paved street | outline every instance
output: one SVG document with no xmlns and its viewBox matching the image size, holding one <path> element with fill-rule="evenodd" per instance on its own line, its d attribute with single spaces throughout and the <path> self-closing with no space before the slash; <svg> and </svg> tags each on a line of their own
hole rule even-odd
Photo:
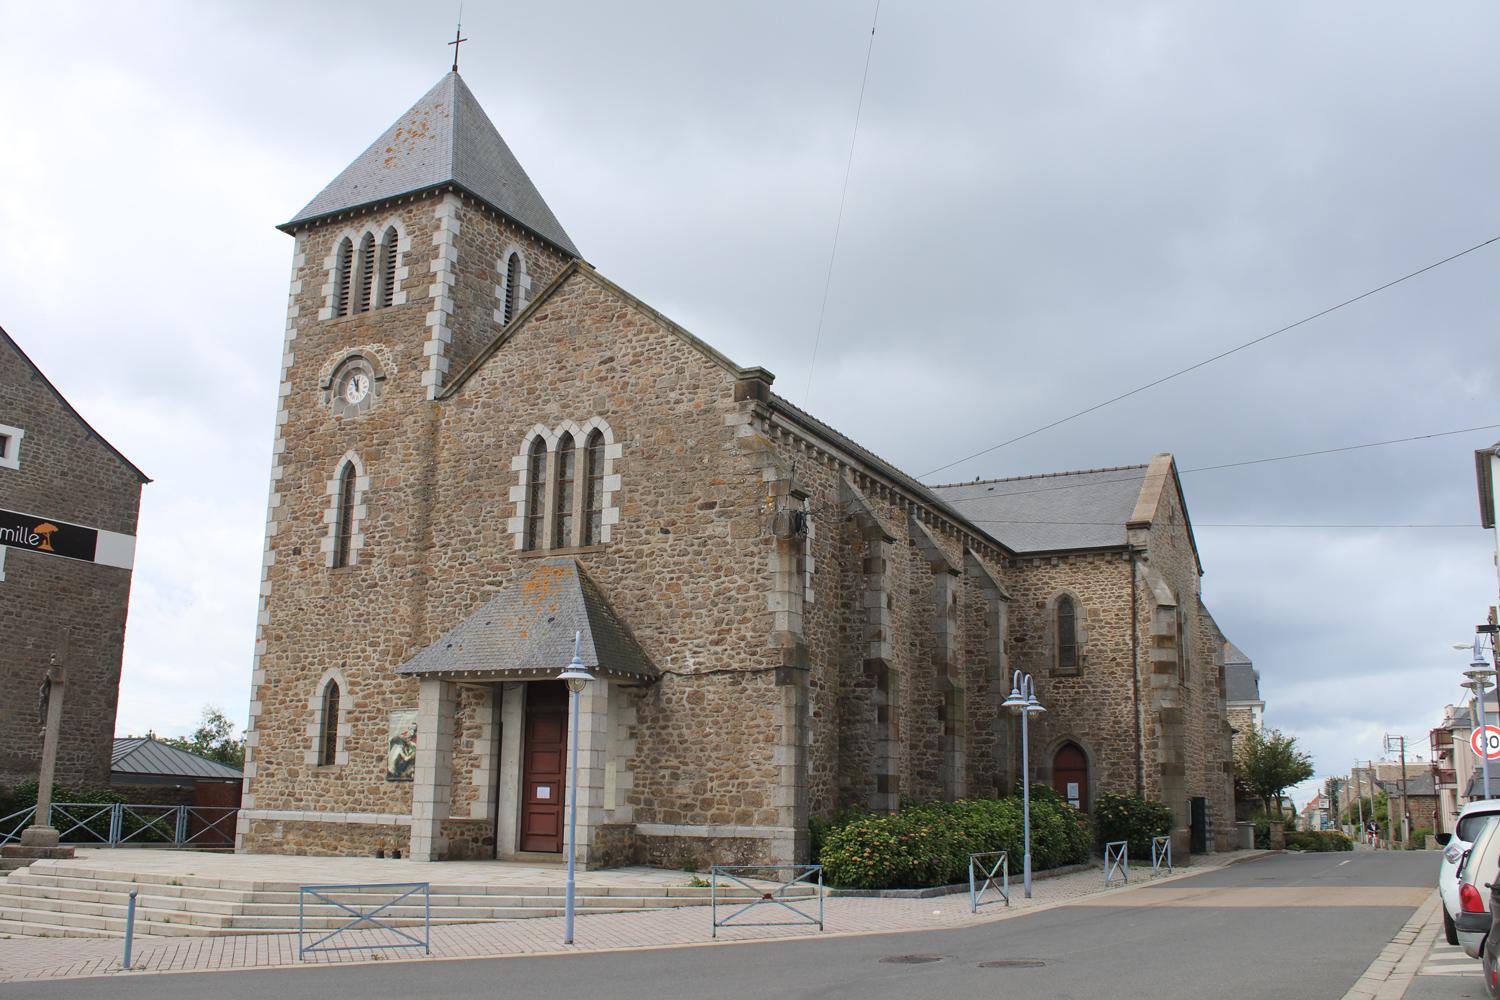
<svg viewBox="0 0 1500 1000">
<path fill-rule="evenodd" d="M 1413 939 L 1417 908 L 1430 903 L 1437 862 L 1435 853 L 1280 855 L 1127 892 L 1096 895 L 1050 909 L 974 926 L 900 933 L 565 956 L 435 962 L 382 962 L 333 967 L 0 984 L 0 997 L 259 999 L 268 995 L 376 998 L 442 997 L 607 996 L 612 1000 L 660 1000 L 665 997 L 820 997 L 901 998 L 936 995 L 1030 997 L 1148 997 L 1165 1000 L 1226 996 L 1241 998 L 1343 998 L 1368 971 L 1382 978 L 1418 960 L 1401 945 L 1387 949 L 1393 938 Z M 1399 974 L 1363 995 L 1400 998 Z M 1431 978 L 1453 986 L 1467 981 L 1451 976 Z"/>
</svg>

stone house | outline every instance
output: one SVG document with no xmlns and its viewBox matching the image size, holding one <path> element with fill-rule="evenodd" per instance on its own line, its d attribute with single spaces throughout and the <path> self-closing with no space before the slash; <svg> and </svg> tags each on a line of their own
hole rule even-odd
<svg viewBox="0 0 1500 1000">
<path fill-rule="evenodd" d="M 59 786 L 90 789 L 108 786 L 141 489 L 149 479 L 87 423 L 10 336 L 0 328 L 0 604 L 5 610 L 4 638 L 0 643 L 0 786 L 6 787 L 37 780 L 41 753 L 40 692 L 54 656 L 64 669 L 62 732 L 55 774 Z"/>
<path fill-rule="evenodd" d="M 1171 457 L 1132 470 L 1117 525 L 1101 543 L 1028 550 L 969 504 L 958 488 L 929 488 L 773 392 L 770 372 L 738 365 L 588 265 L 459 76 L 450 72 L 283 229 L 296 239 L 271 479 L 239 845 L 249 851 L 352 854 L 398 849 L 416 858 L 557 857 L 563 848 L 563 806 L 576 795 L 583 864 L 805 861 L 809 819 L 849 807 L 892 810 L 902 801 L 1009 792 L 1017 780 L 1017 728 L 1001 707 L 1015 667 L 1031 670 L 1048 711 L 1034 738 L 1039 779 L 1057 781 L 1085 807 L 1100 790 L 1138 791 L 1179 803 L 1182 847 L 1214 848 L 1228 801 L 1221 649 L 1198 601 L 1199 564 Z M 578 696 L 578 787 L 567 788 L 569 697 L 555 678 L 575 651 L 597 679 Z"/>
</svg>

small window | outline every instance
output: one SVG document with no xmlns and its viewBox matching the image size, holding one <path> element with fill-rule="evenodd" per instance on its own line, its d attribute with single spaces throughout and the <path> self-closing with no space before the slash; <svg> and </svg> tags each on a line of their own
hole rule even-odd
<svg viewBox="0 0 1500 1000">
<path fill-rule="evenodd" d="M 324 692 L 322 711 L 323 717 L 320 737 L 319 762 L 320 766 L 329 766 L 337 763 L 338 737 L 340 702 L 340 690 L 337 682 L 330 680 Z"/>
<path fill-rule="evenodd" d="M 335 542 L 333 566 L 344 567 L 350 565 L 352 553 L 354 518 L 356 499 L 355 493 L 357 474 L 357 470 L 352 462 L 346 462 L 342 470 L 339 482 L 337 517 L 337 533 Z"/>
<path fill-rule="evenodd" d="M 1186 615 L 1182 609 L 1178 609 L 1176 613 L 1176 643 L 1178 678 L 1180 684 L 1186 684 L 1189 679 L 1189 656 L 1188 645 L 1189 639 Z"/>
<path fill-rule="evenodd" d="M 21 445 L 25 432 L 19 428 L 0 424 L 0 468 L 19 469 L 19 458 Z"/>
<path fill-rule="evenodd" d="M 574 486 L 576 469 L 576 452 L 572 435 L 564 432 L 558 444 L 555 463 L 556 475 L 554 498 L 553 547 L 558 548 L 569 547 L 572 543 Z"/>
<path fill-rule="evenodd" d="M 370 310 L 375 269 L 374 252 L 374 236 L 367 231 L 360 242 L 358 258 L 358 283 L 354 309 L 357 313 Z"/>
<path fill-rule="evenodd" d="M 521 261 L 519 252 L 514 252 L 509 255 L 506 263 L 505 278 L 505 291 L 503 304 L 502 325 L 508 325 L 515 316 L 518 310 L 518 286 L 521 269 Z"/>
<path fill-rule="evenodd" d="M 390 307 L 393 303 L 396 279 L 398 244 L 398 236 L 396 228 L 392 226 L 386 229 L 380 245 L 380 283 L 377 307 L 382 308 Z"/>
<path fill-rule="evenodd" d="M 350 288 L 353 264 L 353 245 L 350 239 L 346 237 L 338 243 L 335 258 L 334 316 L 340 317 L 348 315 L 350 303 Z"/>
<path fill-rule="evenodd" d="M 582 545 L 600 545 L 602 535 L 604 460 L 605 447 L 603 433 L 595 428 L 587 438 L 585 453 L 585 474 L 584 531 Z"/>
<path fill-rule="evenodd" d="M 1060 669 L 1076 669 L 1078 665 L 1078 647 L 1076 629 L 1076 609 L 1073 599 L 1067 595 L 1062 595 L 1058 601 L 1056 611 L 1056 621 L 1058 648 L 1057 664 Z"/>
<path fill-rule="evenodd" d="M 526 499 L 524 549 L 533 550 L 541 547 L 545 517 L 545 497 L 547 452 L 545 440 L 540 435 L 532 443 L 527 465 L 528 475 Z"/>
</svg>

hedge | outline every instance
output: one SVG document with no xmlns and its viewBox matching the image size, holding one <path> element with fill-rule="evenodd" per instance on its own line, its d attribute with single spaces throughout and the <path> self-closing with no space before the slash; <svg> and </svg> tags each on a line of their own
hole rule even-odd
<svg viewBox="0 0 1500 1000">
<path fill-rule="evenodd" d="M 905 806 L 896 815 L 860 815 L 823 833 L 820 855 L 826 880 L 833 886 L 868 889 L 917 888 L 954 884 L 966 880 L 969 853 L 1009 850 L 1011 871 L 1019 871 L 1023 850 L 1023 813 L 1019 798 L 995 800 L 975 799 Z M 1088 861 L 1092 839 L 1087 817 L 1053 795 L 1034 795 L 1031 806 L 1033 869 L 1039 870 Z"/>
<path fill-rule="evenodd" d="M 1285 849 L 1313 852 L 1353 851 L 1353 841 L 1346 835 L 1337 831 L 1289 831 L 1285 833 Z"/>
<path fill-rule="evenodd" d="M 1174 820 L 1171 808 L 1162 803 L 1127 795 L 1105 794 L 1097 798 L 1093 814 L 1100 844 L 1127 840 L 1130 857 L 1144 859 L 1151 858 L 1152 838 L 1170 834 Z"/>
</svg>

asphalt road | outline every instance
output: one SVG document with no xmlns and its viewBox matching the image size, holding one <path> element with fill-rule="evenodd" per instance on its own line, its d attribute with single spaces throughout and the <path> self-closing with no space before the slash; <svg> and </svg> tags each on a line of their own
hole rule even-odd
<svg viewBox="0 0 1500 1000">
<path fill-rule="evenodd" d="M 290 1000 L 300 998 L 368 1000 L 562 998 L 597 1000 L 668 1000 L 672 998 L 796 998 L 890 1000 L 924 997 L 987 998 L 1146 998 L 1160 1000 L 1340 998 L 1412 914 L 1420 890 L 1435 884 L 1439 855 L 1425 852 L 1277 856 L 1116 896 L 1112 905 L 1071 905 L 975 928 L 844 938 L 576 956 L 380 964 L 255 972 L 137 976 L 0 985 L 0 997 L 168 1000 Z M 931 961 L 891 961 L 916 956 Z"/>
</svg>

